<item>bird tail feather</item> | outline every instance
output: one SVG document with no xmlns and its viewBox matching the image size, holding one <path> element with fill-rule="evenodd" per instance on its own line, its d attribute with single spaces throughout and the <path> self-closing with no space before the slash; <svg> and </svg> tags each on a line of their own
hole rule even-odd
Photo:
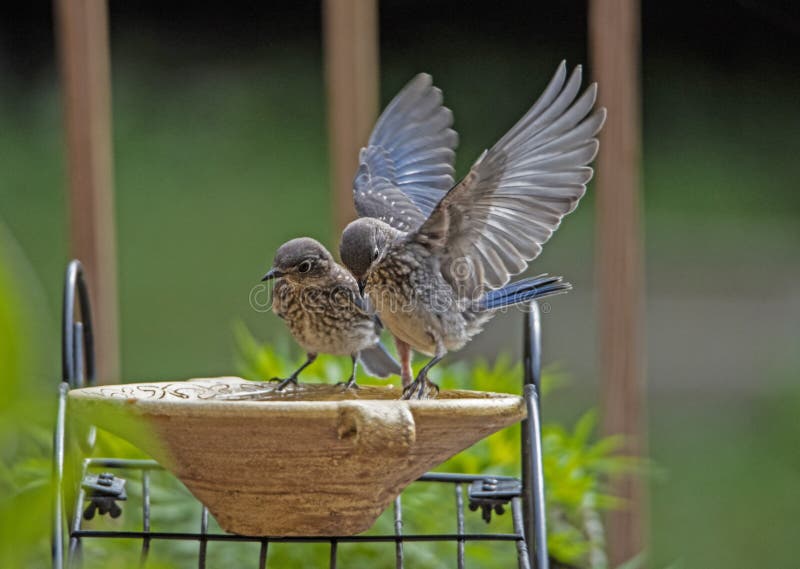
<svg viewBox="0 0 800 569">
<path fill-rule="evenodd" d="M 366 371 L 371 375 L 381 378 L 385 378 L 394 375 L 398 375 L 402 372 L 399 364 L 380 342 L 371 347 L 360 351 L 359 357 Z"/>
<path fill-rule="evenodd" d="M 563 276 L 550 276 L 546 274 L 520 280 L 510 284 L 500 289 L 488 292 L 479 300 L 478 308 L 483 311 L 494 310 L 553 295 L 562 294 L 572 289 L 572 284 L 563 281 Z"/>
</svg>

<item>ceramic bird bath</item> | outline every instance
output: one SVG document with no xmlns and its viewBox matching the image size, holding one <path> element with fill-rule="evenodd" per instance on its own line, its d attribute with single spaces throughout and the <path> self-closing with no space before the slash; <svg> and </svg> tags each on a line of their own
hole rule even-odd
<svg viewBox="0 0 800 569">
<path fill-rule="evenodd" d="M 487 436 L 524 418 L 526 406 L 519 396 L 469 391 L 443 391 L 436 400 L 400 401 L 398 388 L 365 387 L 346 391 L 337 386 L 308 384 L 281 392 L 270 391 L 268 384 L 227 377 L 173 382 L 128 384 L 77 389 L 69 393 L 70 405 L 87 420 L 136 444 L 173 472 L 200 501 L 205 504 L 225 531 L 246 535 L 296 536 L 351 535 L 367 530 L 409 483 L 450 457 Z"/>
</svg>

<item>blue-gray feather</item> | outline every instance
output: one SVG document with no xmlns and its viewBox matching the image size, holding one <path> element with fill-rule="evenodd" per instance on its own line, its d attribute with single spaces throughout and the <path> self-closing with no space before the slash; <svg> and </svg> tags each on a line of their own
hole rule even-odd
<svg viewBox="0 0 800 569">
<path fill-rule="evenodd" d="M 394 375 L 399 375 L 401 371 L 400 365 L 381 343 L 378 343 L 373 346 L 364 350 L 359 353 L 359 358 L 366 371 L 375 377 L 384 378 Z"/>
<path fill-rule="evenodd" d="M 378 120 L 367 145 L 360 153 L 358 170 L 354 182 L 354 203 L 359 216 L 377 218 L 402 231 L 410 231 L 420 226 L 454 182 L 454 164 L 458 135 L 451 127 L 453 122 L 452 112 L 442 105 L 442 92 L 432 84 L 432 78 L 426 74 L 419 74 L 390 102 Z"/>
<path fill-rule="evenodd" d="M 567 292 L 572 288 L 571 284 L 563 281 L 562 277 L 558 276 L 540 275 L 540 276 L 523 279 L 505 286 L 500 289 L 490 291 L 480 298 L 478 305 L 478 309 L 483 311 L 494 310 L 527 302 L 544 297 Z"/>
<path fill-rule="evenodd" d="M 605 119 L 605 108 L 592 112 L 598 89 L 593 83 L 579 96 L 582 71 L 578 66 L 568 78 L 563 61 L 544 92 L 525 115 L 494 145 L 477 160 L 465 178 L 442 198 L 426 221 L 411 238 L 434 249 L 440 257 L 444 276 L 464 298 L 473 298 L 477 290 L 499 288 L 508 283 L 511 276 L 524 271 L 530 261 L 538 256 L 544 244 L 558 227 L 563 217 L 574 210 L 585 191 L 593 172 L 589 166 L 597 151 L 599 143 L 596 137 Z M 449 272 L 450 267 L 463 265 L 464 260 L 470 264 L 470 270 L 461 272 L 465 277 Z"/>
</svg>

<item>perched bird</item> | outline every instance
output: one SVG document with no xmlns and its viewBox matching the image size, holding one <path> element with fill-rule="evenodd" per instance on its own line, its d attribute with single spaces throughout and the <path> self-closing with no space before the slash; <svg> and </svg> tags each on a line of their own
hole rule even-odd
<svg viewBox="0 0 800 569">
<path fill-rule="evenodd" d="M 438 201 L 454 184 L 454 165 L 458 136 L 452 128 L 453 116 L 451 110 L 443 106 L 442 92 L 434 86 L 430 75 L 422 73 L 416 76 L 393 98 L 377 121 L 367 145 L 360 153 L 360 164 L 354 183 L 355 206 L 359 215 L 384 221 L 388 230 L 394 228 L 400 232 L 410 231 L 419 227 Z M 355 244 L 360 245 L 373 244 L 369 247 L 354 246 L 340 249 L 343 261 L 354 273 L 362 286 L 364 273 L 376 254 L 397 232 L 384 236 L 379 230 L 375 237 Z M 411 364 L 411 347 L 395 333 L 394 337 L 401 363 L 403 387 L 407 387 L 413 380 Z"/>
<path fill-rule="evenodd" d="M 311 238 L 297 238 L 287 242 L 277 250 L 272 267 L 263 277 L 262 281 L 275 279 L 272 306 L 273 312 L 285 321 L 293 337 L 307 353 L 307 361 L 286 379 L 282 379 L 276 389 L 281 390 L 290 383 L 296 384 L 299 373 L 314 361 L 319 353 L 350 356 L 353 364 L 351 375 L 345 384 L 347 388 L 356 387 L 356 370 L 359 359 L 370 374 L 380 377 L 401 373 L 399 365 L 380 343 L 380 328 L 376 319 L 365 307 L 356 281 L 348 271 L 336 263 L 331 255 L 323 245 Z"/>
<path fill-rule="evenodd" d="M 568 79 L 563 61 L 540 98 L 515 126 L 477 160 L 463 180 L 444 193 L 438 188 L 408 191 L 398 184 L 392 167 L 393 145 L 362 151 L 359 171 L 354 184 L 355 207 L 363 217 L 349 224 L 342 236 L 340 251 L 343 262 L 362 284 L 368 302 L 394 337 L 419 352 L 433 356 L 404 393 L 404 398 L 421 397 L 437 388 L 427 380 L 428 371 L 450 351 L 462 348 L 498 309 L 571 289 L 560 277 L 539 276 L 508 284 L 511 276 L 524 271 L 567 214 L 574 210 L 594 172 L 589 166 L 600 145 L 595 137 L 605 121 L 605 108 L 590 114 L 595 102 L 597 89 L 594 83 L 579 97 L 582 70 L 578 66 Z"/>
</svg>

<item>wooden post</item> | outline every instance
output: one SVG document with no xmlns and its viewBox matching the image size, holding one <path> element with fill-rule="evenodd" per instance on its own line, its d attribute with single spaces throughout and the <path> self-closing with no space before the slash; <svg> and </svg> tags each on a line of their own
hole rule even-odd
<svg viewBox="0 0 800 569">
<path fill-rule="evenodd" d="M 69 186 L 71 255 L 81 260 L 87 273 L 95 324 L 98 381 L 102 383 L 119 382 L 119 364 L 116 246 L 112 185 L 112 151 L 110 95 L 110 68 L 107 9 L 105 0 L 54 0 L 59 58 L 61 72 Z"/>
<path fill-rule="evenodd" d="M 324 40 L 328 104 L 329 151 L 332 184 L 333 188 L 334 240 L 337 245 L 342 230 L 346 224 L 355 218 L 352 194 L 352 184 L 358 163 L 358 152 L 366 143 L 377 115 L 378 101 L 378 14 L 377 0 L 323 0 Z"/>
<path fill-rule="evenodd" d="M 642 455 L 645 449 L 643 395 L 644 356 L 643 305 L 639 182 L 640 150 L 640 87 L 639 83 L 640 11 L 638 0 L 590 0 L 590 45 L 594 75 L 599 84 L 599 103 L 607 107 L 609 116 L 602 133 L 595 190 L 597 197 L 597 274 L 599 293 L 599 342 L 604 430 L 608 434 L 623 434 L 627 439 L 626 453 Z M 642 479 L 634 475 L 619 479 L 613 491 L 629 502 L 629 507 L 608 515 L 608 543 L 610 566 L 614 567 L 642 552 L 646 541 L 646 492 Z"/>
</svg>

